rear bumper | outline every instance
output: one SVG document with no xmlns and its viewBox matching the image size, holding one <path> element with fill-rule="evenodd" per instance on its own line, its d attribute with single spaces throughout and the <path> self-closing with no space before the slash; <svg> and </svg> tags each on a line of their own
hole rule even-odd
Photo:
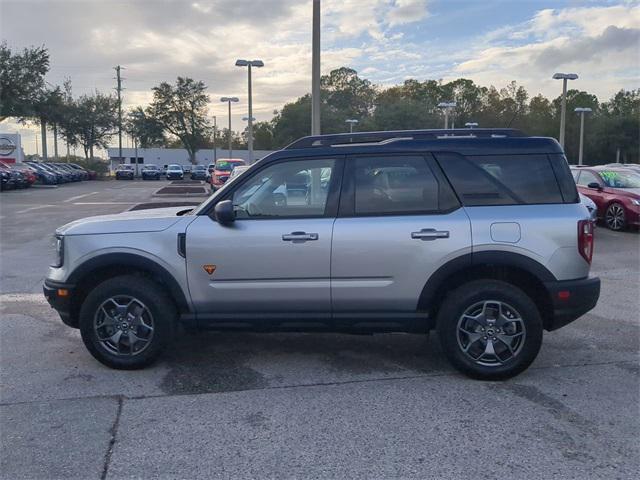
<svg viewBox="0 0 640 480">
<path fill-rule="evenodd" d="M 75 292 L 75 285 L 56 282 L 49 280 L 45 280 L 43 287 L 43 291 L 44 295 L 51 307 L 57 311 L 62 321 L 67 325 L 76 328 L 78 328 L 77 318 L 73 318 L 71 313 L 72 299 Z M 61 295 L 62 291 L 66 291 L 66 295 Z"/>
<path fill-rule="evenodd" d="M 545 329 L 551 331 L 558 329 L 572 322 L 595 307 L 599 298 L 600 292 L 600 279 L 596 277 L 577 280 L 564 281 L 546 282 L 545 285 L 550 295 L 553 309 L 552 317 L 548 319 Z"/>
</svg>

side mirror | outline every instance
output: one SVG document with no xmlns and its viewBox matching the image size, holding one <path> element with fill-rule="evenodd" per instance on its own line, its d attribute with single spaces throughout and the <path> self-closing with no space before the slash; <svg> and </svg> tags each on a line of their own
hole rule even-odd
<svg viewBox="0 0 640 480">
<path fill-rule="evenodd" d="M 227 225 L 235 221 L 235 214 L 232 201 L 230 200 L 224 200 L 216 204 L 214 211 L 215 217 L 217 222 L 223 225 Z"/>
<path fill-rule="evenodd" d="M 595 182 L 592 182 L 587 185 L 588 188 L 599 190 L 602 190 L 602 188 L 599 183 Z"/>
</svg>

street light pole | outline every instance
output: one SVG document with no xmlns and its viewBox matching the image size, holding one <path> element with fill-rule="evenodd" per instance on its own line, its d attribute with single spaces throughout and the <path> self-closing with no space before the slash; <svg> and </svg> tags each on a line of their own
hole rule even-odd
<svg viewBox="0 0 640 480">
<path fill-rule="evenodd" d="M 455 100 L 451 102 L 442 102 L 438 104 L 438 108 L 440 108 L 444 110 L 445 119 L 444 128 L 445 130 L 448 129 L 448 125 L 449 111 L 451 108 L 455 108 L 457 104 L 456 104 Z"/>
<path fill-rule="evenodd" d="M 214 122 L 213 143 L 213 163 L 215 164 L 217 160 L 217 147 L 216 143 L 217 137 L 217 118 L 214 114 L 213 118 Z"/>
<path fill-rule="evenodd" d="M 353 129 L 355 124 L 358 124 L 359 121 L 356 119 L 348 119 L 344 122 L 349 124 L 350 133 L 353 133 Z"/>
<path fill-rule="evenodd" d="M 312 82 L 311 129 L 311 135 L 321 135 L 321 130 L 320 121 L 321 117 L 320 112 L 320 71 L 321 65 L 320 61 L 321 49 L 320 25 L 321 15 L 320 0 L 313 0 L 312 27 Z"/>
<path fill-rule="evenodd" d="M 586 107 L 579 107 L 574 109 L 574 112 L 579 113 L 581 118 L 580 119 L 580 133 L 579 154 L 579 158 L 578 165 L 583 165 L 583 155 L 584 133 L 584 123 L 585 113 L 590 113 L 593 109 Z"/>
<path fill-rule="evenodd" d="M 240 100 L 236 97 L 222 97 L 219 101 L 228 103 L 228 124 L 229 146 L 228 144 L 229 152 L 229 158 L 232 158 L 232 141 L 231 118 L 231 102 L 235 103 Z"/>
<path fill-rule="evenodd" d="M 252 103 L 252 67 L 257 67 L 259 68 L 264 66 L 263 60 L 248 60 L 238 59 L 234 65 L 241 67 L 248 66 L 248 138 L 248 151 L 249 159 L 248 157 L 249 164 L 253 164 L 253 126 Z"/>
<path fill-rule="evenodd" d="M 559 142 L 562 148 L 564 148 L 565 140 L 565 129 L 566 107 L 567 80 L 574 80 L 578 78 L 578 75 L 573 73 L 566 74 L 562 73 L 555 73 L 552 78 L 555 79 L 563 79 L 563 89 L 561 105 L 561 114 L 560 125 Z"/>
<path fill-rule="evenodd" d="M 476 128 L 478 127 L 478 123 L 476 122 L 468 122 L 464 125 L 470 129 Z"/>
</svg>

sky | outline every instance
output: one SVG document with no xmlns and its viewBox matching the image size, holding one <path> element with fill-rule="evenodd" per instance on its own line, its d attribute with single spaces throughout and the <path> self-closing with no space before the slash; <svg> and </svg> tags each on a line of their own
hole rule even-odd
<svg viewBox="0 0 640 480">
<path fill-rule="evenodd" d="M 147 104 L 151 99 L 151 88 L 163 81 L 174 81 L 178 74 L 206 82 L 211 99 L 210 114 L 217 116 L 218 124 L 227 125 L 226 105 L 219 102 L 221 96 L 238 96 L 241 101 L 233 106 L 232 126 L 235 131 L 245 128 L 241 117 L 247 116 L 247 71 L 234 66 L 236 58 L 263 59 L 265 66 L 253 73 L 253 103 L 256 120 L 270 120 L 275 110 L 311 90 L 311 0 L 217 0 L 213 1 L 153 0 L 0 0 L 0 38 L 14 50 L 33 45 L 45 45 L 51 53 L 51 69 L 45 80 L 57 86 L 70 76 L 74 95 L 114 89 L 114 65 L 123 65 L 124 108 Z M 550 79 L 554 72 L 575 72 L 581 77 L 569 86 L 588 91 L 605 101 L 619 90 L 640 88 L 640 0 L 321 0 L 322 73 L 347 65 L 378 86 L 398 84 L 409 78 L 450 80 L 467 77 L 482 85 L 501 87 L 514 80 L 526 87 L 531 96 L 540 93 L 553 98 L 561 92 L 560 82 Z M 35 130 L 18 126 L 9 120 L 0 124 L 0 131 L 21 131 L 25 152 L 35 154 Z"/>
</svg>

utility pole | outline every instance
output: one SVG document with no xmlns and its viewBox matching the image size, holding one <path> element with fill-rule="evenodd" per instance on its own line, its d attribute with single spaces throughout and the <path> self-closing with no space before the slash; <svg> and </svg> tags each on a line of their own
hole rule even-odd
<svg viewBox="0 0 640 480">
<path fill-rule="evenodd" d="M 121 163 L 123 158 L 122 155 L 122 100 L 121 95 L 122 89 L 121 66 L 117 65 L 115 68 L 116 72 L 117 87 L 116 87 L 118 103 L 118 140 L 119 152 L 118 156 Z M 113 169 L 113 165 L 111 165 L 111 169 Z"/>
<path fill-rule="evenodd" d="M 320 135 L 321 131 L 320 120 L 321 122 L 320 109 L 320 55 L 321 51 L 320 46 L 320 0 L 313 0 L 312 55 L 312 104 L 311 135 Z"/>
<path fill-rule="evenodd" d="M 47 134 L 46 129 L 46 123 L 43 119 L 40 123 L 41 128 L 42 146 L 42 157 L 44 161 L 48 161 L 47 142 L 47 137 L 46 139 Z"/>
</svg>

